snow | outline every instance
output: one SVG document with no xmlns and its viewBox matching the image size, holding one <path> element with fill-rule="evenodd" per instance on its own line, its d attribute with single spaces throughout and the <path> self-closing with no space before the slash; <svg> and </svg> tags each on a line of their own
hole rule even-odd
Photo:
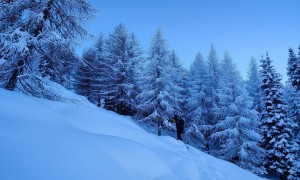
<svg viewBox="0 0 300 180">
<path fill-rule="evenodd" d="M 43 83 L 44 88 L 44 92 L 45 91 L 52 94 L 53 96 L 51 100 L 53 100 L 67 103 L 72 104 L 74 104 L 85 107 L 95 108 L 95 106 L 88 101 L 85 97 L 78 95 L 68 90 L 63 86 L 46 78 L 42 79 L 41 79 Z"/>
<path fill-rule="evenodd" d="M 2 59 L 0 59 L 0 65 L 6 62 L 6 60 Z"/>
<path fill-rule="evenodd" d="M 1 145 L 0 152 L 0 179 L 70 179 L 74 180 L 85 179 L 169 179 L 223 179 L 244 179 L 260 179 L 259 177 L 228 162 L 217 159 L 192 147 L 187 148 L 182 142 L 168 136 L 158 136 L 148 133 L 139 127 L 128 117 L 121 116 L 103 109 L 92 108 L 90 104 L 86 106 L 57 102 L 34 98 L 13 92 L 0 89 L 0 141 Z"/>
</svg>

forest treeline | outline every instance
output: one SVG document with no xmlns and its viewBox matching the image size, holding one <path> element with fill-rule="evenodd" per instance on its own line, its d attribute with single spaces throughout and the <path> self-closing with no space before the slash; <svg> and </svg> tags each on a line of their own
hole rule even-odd
<svg viewBox="0 0 300 180">
<path fill-rule="evenodd" d="M 125 26 L 121 24 L 116 26 L 114 30 L 106 36 L 100 35 L 94 45 L 83 53 L 82 57 L 77 57 L 74 50 L 75 42 L 79 39 L 89 36 L 87 31 L 83 28 L 82 23 L 93 16 L 96 11 L 92 5 L 83 0 L 46 0 L 42 1 L 6 0 L 0 2 L 0 86 L 6 89 L 20 92 L 37 97 L 60 101 L 64 97 L 59 97 L 49 89 L 51 82 L 57 83 L 83 96 L 96 105 L 123 115 L 129 115 L 135 119 L 157 127 L 158 135 L 162 135 L 162 129 L 173 129 L 174 125 L 168 120 L 177 114 L 185 120 L 185 141 L 214 156 L 234 163 L 259 175 L 268 174 L 279 176 L 283 179 L 296 179 L 300 177 L 300 152 L 299 145 L 300 135 L 299 131 L 300 121 L 300 46 L 297 54 L 290 48 L 287 53 L 287 69 L 288 81 L 285 85 L 281 83 L 281 77 L 276 71 L 268 54 L 260 59 L 259 64 L 254 58 L 250 60 L 247 80 L 243 80 L 229 53 L 225 52 L 222 58 L 219 59 L 215 48 L 212 44 L 207 59 L 198 52 L 189 70 L 183 68 L 175 50 L 170 49 L 159 28 L 152 39 L 150 47 L 146 50 L 141 48 L 135 35 L 129 32 Z"/>
</svg>

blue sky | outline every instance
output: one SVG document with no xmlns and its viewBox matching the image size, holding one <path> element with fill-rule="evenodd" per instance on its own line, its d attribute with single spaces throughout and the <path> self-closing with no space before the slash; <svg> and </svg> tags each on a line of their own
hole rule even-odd
<svg viewBox="0 0 300 180">
<path fill-rule="evenodd" d="M 168 43 L 170 49 L 175 49 L 184 67 L 188 68 L 193 61 L 197 52 L 201 52 L 205 59 L 208 55 L 211 43 L 215 45 L 220 60 L 226 50 L 230 53 L 242 75 L 246 78 L 247 67 L 252 55 L 257 60 L 268 51 L 276 69 L 286 78 L 286 64 L 288 56 L 288 48 L 291 47 L 297 52 L 300 44 L 300 0 L 210 0 L 137 0 L 88 0 L 99 11 L 95 18 L 88 22 L 85 26 L 90 33 L 97 36 L 102 32 L 105 36 L 110 32 L 112 32 L 115 26 L 121 23 L 125 25 L 129 31 L 135 34 L 141 46 L 146 53 L 156 29 L 161 28 Z M 83 45 L 82 50 L 91 44 L 87 41 L 82 43 Z"/>
</svg>

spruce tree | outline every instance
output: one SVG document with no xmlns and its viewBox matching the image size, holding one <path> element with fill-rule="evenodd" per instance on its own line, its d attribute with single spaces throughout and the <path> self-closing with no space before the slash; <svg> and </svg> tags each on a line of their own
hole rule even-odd
<svg viewBox="0 0 300 180">
<path fill-rule="evenodd" d="M 288 117 L 285 104 L 282 98 L 282 84 L 280 83 L 281 77 L 275 70 L 271 63 L 272 62 L 268 56 L 266 58 L 261 60 L 261 78 L 262 82 L 261 87 L 263 107 L 260 120 L 261 120 L 261 127 L 263 138 L 262 142 L 262 146 L 266 151 L 266 158 L 264 164 L 266 168 L 269 173 L 279 174 L 283 179 L 287 178 L 292 179 L 296 177 L 296 165 L 295 165 L 297 156 L 296 153 L 298 145 L 293 138 L 293 128 L 295 127 L 295 123 Z"/>
<path fill-rule="evenodd" d="M 298 57 L 297 58 L 294 52 L 290 47 L 289 52 L 289 54 L 287 70 L 287 74 L 289 79 L 288 82 L 291 88 L 289 93 L 287 97 L 288 105 L 288 116 L 291 120 L 293 122 L 297 125 L 295 127 L 293 130 L 293 137 L 298 144 L 300 144 L 300 56 Z M 300 164 L 295 164 L 293 168 L 295 169 L 293 174 L 296 174 L 296 176 L 300 176 Z M 298 147 L 297 150 L 298 151 L 296 161 L 300 162 L 300 147 Z"/>
<path fill-rule="evenodd" d="M 292 88 L 291 93 L 289 99 L 289 105 L 288 103 L 289 111 L 289 116 L 298 126 L 295 130 L 294 132 L 296 137 L 297 137 L 299 142 L 300 142 L 300 96 L 300 56 L 296 58 L 296 56 L 294 52 L 290 47 L 289 52 L 288 65 L 287 70 L 287 74 L 289 79 L 288 81 Z M 299 55 L 300 55 L 300 51 L 299 50 Z"/>
<path fill-rule="evenodd" d="M 290 47 L 289 49 L 289 55 L 288 62 L 287 73 L 289 80 L 289 81 L 291 84 L 295 89 L 298 93 L 300 90 L 300 61 L 298 56 L 297 58 L 294 52 Z"/>
</svg>

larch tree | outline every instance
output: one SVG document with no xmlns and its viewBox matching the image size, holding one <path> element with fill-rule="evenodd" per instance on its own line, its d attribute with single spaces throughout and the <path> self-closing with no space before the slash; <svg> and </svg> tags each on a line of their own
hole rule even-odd
<svg viewBox="0 0 300 180">
<path fill-rule="evenodd" d="M 62 51 L 57 49 L 63 48 L 65 52 L 71 56 L 75 57 L 70 45 L 79 37 L 85 37 L 89 33 L 80 25 L 92 17 L 95 12 L 94 8 L 84 0 L 76 0 L 72 1 L 66 0 L 45 0 L 41 1 L 23 0 L 16 0 L 12 1 L 0 1 L 0 8 L 3 12 L 0 18 L 0 50 L 1 58 L 7 61 L 1 65 L 0 69 L 5 69 L 4 76 L 4 87 L 9 90 L 14 90 L 19 82 L 28 91 L 35 89 L 28 87 L 32 84 L 25 81 L 29 78 L 35 78 L 39 68 L 42 76 L 50 76 L 55 80 L 63 70 L 55 68 L 65 67 L 67 59 L 65 58 L 61 60 L 59 58 L 61 55 Z M 36 67 L 36 64 L 40 64 L 40 68 Z"/>
<path fill-rule="evenodd" d="M 95 52 L 95 58 L 91 61 L 89 65 L 91 68 L 92 72 L 91 76 L 92 78 L 91 89 L 90 89 L 92 94 L 91 97 L 91 101 L 95 104 L 100 107 L 103 106 L 104 98 L 105 84 L 107 84 L 107 75 L 110 70 L 110 69 L 105 62 L 105 40 L 102 34 L 100 34 L 93 48 Z"/>
<path fill-rule="evenodd" d="M 260 94 L 262 94 L 258 91 L 260 91 L 260 85 L 261 83 L 260 76 L 257 63 L 255 59 L 252 57 L 249 64 L 248 71 L 248 77 L 246 83 L 246 88 L 249 95 L 253 100 L 253 107 L 256 111 L 261 112 L 261 105 L 260 101 L 261 99 Z"/>
<path fill-rule="evenodd" d="M 216 111 L 217 111 L 218 102 L 217 89 L 219 88 L 220 74 L 220 69 L 219 62 L 215 48 L 212 44 L 210 50 L 209 55 L 207 60 L 208 78 L 207 85 L 209 89 L 208 89 L 206 97 L 208 98 L 207 102 L 210 102 L 206 105 L 208 106 L 207 111 L 204 118 L 207 119 L 207 130 L 205 136 L 208 137 L 208 143 L 206 144 L 206 148 L 209 153 L 214 154 L 216 153 L 214 153 L 217 148 L 218 147 L 215 147 L 217 143 L 213 141 L 210 137 L 214 130 L 214 125 L 218 122 L 219 118 L 217 115 Z"/>
<path fill-rule="evenodd" d="M 180 63 L 179 59 L 174 50 L 172 50 L 169 56 L 170 59 L 169 60 L 171 64 L 170 63 L 171 78 L 173 85 L 171 90 L 170 88 L 170 94 L 172 94 L 173 100 L 171 103 L 174 109 L 173 113 L 171 116 L 177 115 L 181 117 L 183 117 L 185 113 L 184 111 L 185 103 L 186 103 L 185 99 L 186 93 L 185 88 L 186 90 L 185 84 L 186 86 L 184 76 L 185 76 L 185 72 L 181 64 Z"/>
<path fill-rule="evenodd" d="M 139 113 L 143 121 L 149 122 L 149 123 L 157 125 L 158 135 L 161 135 L 161 131 L 163 126 L 168 126 L 169 118 L 173 115 L 175 110 L 173 105 L 174 99 L 171 93 L 174 86 L 172 79 L 172 73 L 171 66 L 172 64 L 169 57 L 169 53 L 166 42 L 160 30 L 157 30 L 154 37 L 153 37 L 151 45 L 149 49 L 149 54 L 147 60 L 146 58 L 145 70 L 143 73 L 143 87 L 142 92 L 138 95 L 139 103 Z"/>
<path fill-rule="evenodd" d="M 259 145 L 261 138 L 260 132 L 258 128 L 259 123 L 257 111 L 252 109 L 252 98 L 249 97 L 242 79 L 236 67 L 228 53 L 226 52 L 220 66 L 220 85 L 218 91 L 218 100 L 219 98 L 218 107 L 216 113 L 220 121 L 215 126 L 214 132 L 211 136 L 211 138 L 216 139 L 219 145 L 219 149 L 218 156 L 226 160 L 234 163 L 257 174 L 264 174 L 265 170 L 262 164 L 264 156 L 264 150 Z"/>
<path fill-rule="evenodd" d="M 142 86 L 143 85 L 139 84 L 139 81 L 141 77 L 141 71 L 143 59 L 143 52 L 134 34 L 132 34 L 129 36 L 128 43 L 128 51 L 127 55 L 129 59 L 129 75 L 132 79 L 133 85 L 132 83 L 132 88 L 130 91 L 129 97 L 134 101 L 132 101 L 132 105 L 134 108 L 134 114 L 136 114 L 138 110 L 138 104 L 137 97 L 140 92 L 140 86 Z"/>
<path fill-rule="evenodd" d="M 135 99 L 137 87 L 136 79 L 135 78 L 137 61 L 140 57 L 140 50 L 138 46 L 137 42 L 134 36 L 129 37 L 126 27 L 121 24 L 115 28 L 114 32 L 109 35 L 106 42 L 106 57 L 107 65 L 110 66 L 111 71 L 107 73 L 108 80 L 106 86 L 107 93 L 105 99 L 105 109 L 112 110 L 120 114 L 127 115 L 132 115 L 136 113 L 136 106 Z"/>
<path fill-rule="evenodd" d="M 105 56 L 104 44 L 104 40 L 102 35 L 100 35 L 97 40 L 95 44 L 85 52 L 83 54 L 82 61 L 79 66 L 76 72 L 76 83 L 75 89 L 77 93 L 82 95 L 88 98 L 88 100 L 100 107 L 104 100 L 105 86 L 108 82 L 107 78 L 108 72 L 112 72 L 110 68 L 106 63 Z"/>
<path fill-rule="evenodd" d="M 75 89 L 76 93 L 81 94 L 79 95 L 85 96 L 88 100 L 92 102 L 93 98 L 93 94 L 92 90 L 93 84 L 93 73 L 95 73 L 95 72 L 92 65 L 94 60 L 95 60 L 96 56 L 95 50 L 91 48 L 92 49 L 90 49 L 83 53 L 82 61 L 80 63 L 78 68 L 76 72 L 75 81 Z"/>
<path fill-rule="evenodd" d="M 196 56 L 194 61 L 190 67 L 189 74 L 189 89 L 188 108 L 187 112 L 188 118 L 187 125 L 188 123 L 187 133 L 190 137 L 192 141 L 197 141 L 193 144 L 195 144 L 203 149 L 207 142 L 210 137 L 203 136 L 209 134 L 206 132 L 210 129 L 207 126 L 209 123 L 205 117 L 208 112 L 209 104 L 207 96 L 208 92 L 208 72 L 207 65 L 200 53 L 199 52 Z"/>
</svg>

